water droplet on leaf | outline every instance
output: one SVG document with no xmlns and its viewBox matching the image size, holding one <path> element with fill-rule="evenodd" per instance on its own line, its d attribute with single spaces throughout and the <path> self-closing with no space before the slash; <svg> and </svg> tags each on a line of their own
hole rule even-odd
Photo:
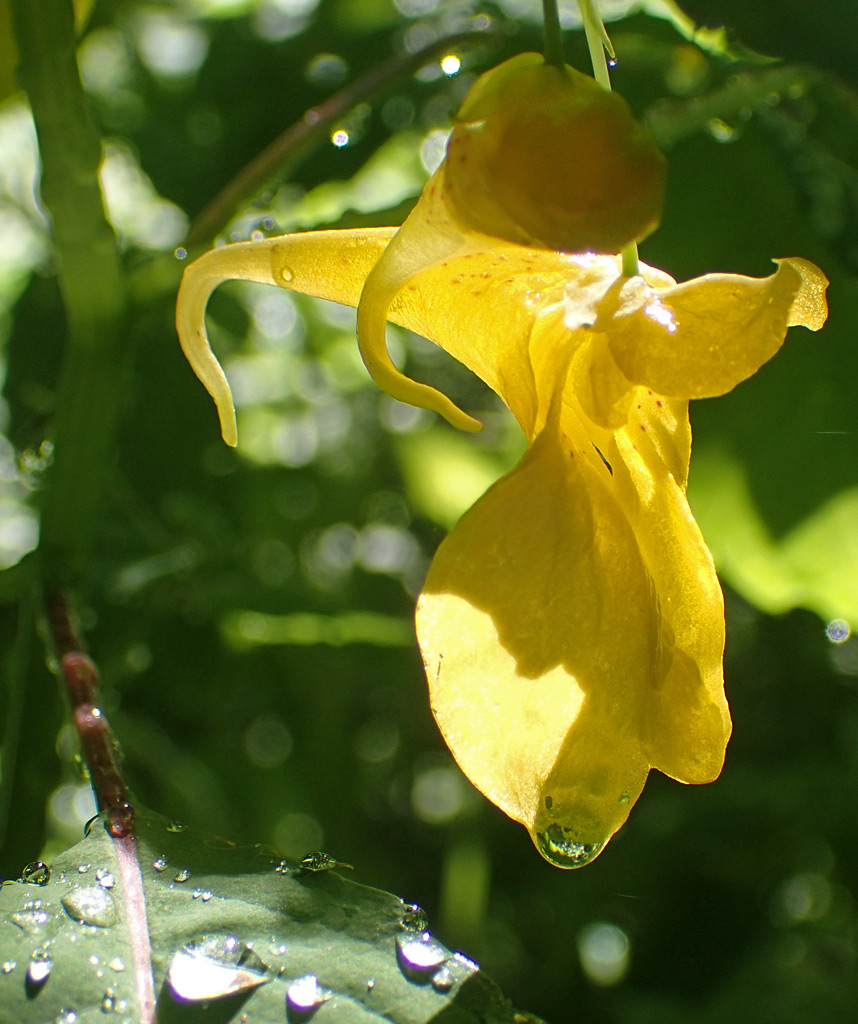
<svg viewBox="0 0 858 1024">
<path fill-rule="evenodd" d="M 28 966 L 25 984 L 28 992 L 34 995 L 39 992 L 49 979 L 53 966 L 53 961 L 47 952 L 43 950 L 35 950 L 32 955 Z"/>
<path fill-rule="evenodd" d="M 82 923 L 96 927 L 105 928 L 113 926 L 118 921 L 118 914 L 113 896 L 99 886 L 94 886 L 85 888 L 74 889 L 62 897 L 61 902 L 68 915 L 73 919 Z"/>
<path fill-rule="evenodd" d="M 41 934 L 50 919 L 50 915 L 42 900 L 34 900 L 26 903 L 23 908 L 11 914 L 11 920 L 26 933 L 33 936 Z"/>
<path fill-rule="evenodd" d="M 428 918 L 422 907 L 417 904 L 403 904 L 403 910 L 401 920 L 401 926 L 406 929 L 421 932 L 425 932 L 428 928 Z"/>
<path fill-rule="evenodd" d="M 115 991 L 112 989 L 107 989 L 103 995 L 100 1004 L 100 1008 L 103 1013 L 110 1013 L 115 1009 L 117 1000 Z"/>
<path fill-rule="evenodd" d="M 156 871 L 160 873 L 166 870 L 167 866 L 167 861 L 166 856 L 162 855 L 154 861 L 152 866 Z"/>
<path fill-rule="evenodd" d="M 353 870 L 352 865 L 337 861 L 324 851 L 315 851 L 305 855 L 299 863 L 298 867 L 301 871 L 311 873 L 322 872 L 338 868 Z"/>
<path fill-rule="evenodd" d="M 105 889 L 111 889 L 115 887 L 115 877 L 111 872 L 106 869 L 97 869 L 96 874 L 96 878 L 100 886 Z"/>
<path fill-rule="evenodd" d="M 17 965 L 17 962 L 13 960 L 8 960 L 3 962 L 1 970 L 4 975 L 11 974 L 15 969 Z"/>
<path fill-rule="evenodd" d="M 51 869 L 44 861 L 36 861 L 27 865 L 22 872 L 22 881 L 26 883 L 35 884 L 41 886 L 47 885 L 51 877 Z"/>
<path fill-rule="evenodd" d="M 544 831 L 536 833 L 536 845 L 543 857 L 555 866 L 566 869 L 582 867 L 595 859 L 605 846 L 605 842 L 580 842 L 570 837 L 569 830 L 555 823 L 551 825 Z"/>
<path fill-rule="evenodd" d="M 307 1020 L 325 1001 L 331 998 L 331 992 L 319 985 L 316 975 L 308 974 L 293 981 L 287 989 L 286 998 L 287 1014 L 290 1020 L 297 1021 Z"/>
<path fill-rule="evenodd" d="M 175 995 L 180 999 L 188 1001 L 200 1001 L 214 999 L 255 988 L 271 980 L 267 966 L 249 946 L 238 941 L 235 936 L 223 936 L 211 935 L 182 947 L 173 954 L 168 972 L 167 979 Z"/>
<path fill-rule="evenodd" d="M 186 831 L 188 826 L 181 822 L 177 821 L 171 821 L 166 827 L 166 831 L 173 833 L 180 833 Z"/>
<path fill-rule="evenodd" d="M 397 960 L 403 973 L 412 981 L 427 982 L 451 957 L 451 953 L 427 931 L 420 933 L 408 933 L 397 936 L 396 941 Z"/>
<path fill-rule="evenodd" d="M 174 882 L 178 883 L 182 883 L 186 882 L 190 879 L 191 875 L 190 870 L 186 868 L 182 868 L 175 874 L 174 878 Z"/>
<path fill-rule="evenodd" d="M 119 973 L 125 970 L 125 965 L 123 960 L 118 956 L 114 956 L 108 963 L 108 967 L 115 972 Z"/>
<path fill-rule="evenodd" d="M 455 980 L 454 976 L 451 970 L 445 966 L 438 970 L 436 974 L 432 977 L 432 987 L 437 991 L 442 993 L 447 992 L 453 987 Z"/>
</svg>

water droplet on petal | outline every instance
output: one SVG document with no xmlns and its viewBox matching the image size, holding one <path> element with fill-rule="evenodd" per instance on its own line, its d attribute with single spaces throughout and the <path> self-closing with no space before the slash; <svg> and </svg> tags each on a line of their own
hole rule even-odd
<svg viewBox="0 0 858 1024">
<path fill-rule="evenodd" d="M 283 266 L 280 271 L 280 275 L 284 282 L 289 283 L 294 280 L 294 272 L 291 268 L 287 266 Z"/>
<path fill-rule="evenodd" d="M 296 1021 L 306 1020 L 326 1001 L 331 998 L 331 992 L 319 985 L 316 975 L 308 974 L 293 981 L 287 989 L 286 998 L 287 1014 L 291 1020 Z"/>
<path fill-rule="evenodd" d="M 194 1002 L 218 998 L 255 988 L 271 981 L 267 966 L 249 946 L 238 941 L 235 936 L 223 936 L 211 935 L 182 947 L 173 954 L 168 972 L 167 979 L 175 995 L 180 999 Z"/>
<path fill-rule="evenodd" d="M 96 874 L 96 878 L 100 886 L 105 889 L 111 889 L 115 887 L 115 877 L 108 869 L 97 869 Z"/>
<path fill-rule="evenodd" d="M 186 868 L 182 868 L 175 874 L 174 878 L 174 882 L 178 883 L 182 883 L 186 882 L 190 879 L 191 875 L 190 870 Z"/>
<path fill-rule="evenodd" d="M 35 950 L 32 955 L 27 971 L 25 983 L 28 994 L 36 995 L 47 982 L 53 968 L 53 961 L 47 952 L 43 950 Z"/>
<path fill-rule="evenodd" d="M 51 876 L 51 869 L 44 861 L 36 861 L 29 864 L 23 869 L 21 879 L 23 882 L 43 886 L 49 883 Z"/>
<path fill-rule="evenodd" d="M 536 845 L 543 857 L 555 866 L 565 869 L 571 869 L 581 867 L 593 861 L 603 849 L 606 841 L 589 843 L 577 841 L 569 836 L 570 830 L 554 823 L 544 831 L 536 833 Z"/>
<path fill-rule="evenodd" d="M 68 915 L 73 919 L 82 923 L 96 927 L 105 928 L 113 926 L 118 921 L 118 914 L 113 896 L 99 886 L 73 889 L 62 897 L 61 902 Z"/>
<path fill-rule="evenodd" d="M 166 856 L 162 855 L 154 861 L 152 866 L 156 871 L 160 873 L 166 870 L 167 866 L 167 861 Z"/>
<path fill-rule="evenodd" d="M 428 932 L 418 933 L 405 933 L 397 936 L 396 941 L 397 960 L 402 971 L 411 980 L 425 983 L 450 959 L 451 953 Z"/>
</svg>

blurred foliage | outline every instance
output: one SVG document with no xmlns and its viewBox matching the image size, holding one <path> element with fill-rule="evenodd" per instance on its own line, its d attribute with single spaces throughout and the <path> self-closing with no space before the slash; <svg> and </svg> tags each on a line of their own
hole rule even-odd
<svg viewBox="0 0 858 1024">
<path fill-rule="evenodd" d="M 767 274 L 772 256 L 804 255 L 830 275 L 831 320 L 819 336 L 795 330 L 775 360 L 729 396 L 695 404 L 691 499 L 728 586 L 727 687 L 735 728 L 721 780 L 694 791 L 654 774 L 634 815 L 599 862 L 570 876 L 545 865 L 523 832 L 467 786 L 434 729 L 410 624 L 414 596 L 442 531 L 521 451 L 515 428 L 482 385 L 425 342 L 392 329 L 391 350 L 413 376 L 429 379 L 488 424 L 480 437 L 462 438 L 428 414 L 399 405 L 371 387 L 355 352 L 352 313 L 274 290 L 238 285 L 221 288 L 210 303 L 209 328 L 236 391 L 242 441 L 237 453 L 220 444 L 213 407 L 182 358 L 171 322 L 187 227 L 242 167 L 308 110 L 357 77 L 451 33 L 482 31 L 484 42 L 458 49 L 463 70 L 446 76 L 435 61 L 350 110 L 290 174 L 247 202 L 222 239 L 341 223 L 398 223 L 440 153 L 449 120 L 475 73 L 519 51 L 540 48 L 539 3 L 418 0 L 99 0 L 80 42 L 79 60 L 92 114 L 106 143 L 102 179 L 135 306 L 127 338 L 133 364 L 121 401 L 122 425 L 87 574 L 83 626 L 102 672 L 105 706 L 124 749 L 127 778 L 145 804 L 212 833 L 271 844 L 292 857 L 321 846 L 355 866 L 357 878 L 423 904 L 440 939 L 476 958 L 513 1001 L 547 1019 L 628 1024 L 708 1024 L 744 1016 L 760 1024 L 847 1020 L 858 1000 L 855 897 L 858 872 L 858 640 L 848 629 L 858 622 L 858 348 L 858 83 L 854 0 L 815 4 L 688 0 L 686 12 L 713 28 L 724 24 L 732 58 L 706 35 L 698 47 L 657 14 L 666 4 L 614 2 L 615 85 L 663 139 L 671 168 L 665 221 L 640 254 L 680 279 L 715 270 Z M 93 805 L 32 629 L 33 610 L 17 604 L 51 446 L 65 323 L 44 218 L 32 195 L 36 161 L 32 124 L 20 95 L 0 108 L 0 320 L 5 378 L 0 464 L 0 624 L 5 685 L 0 695 L 1 720 L 22 723 L 18 754 L 26 785 L 1 852 L 4 877 L 77 841 Z M 567 32 L 567 59 L 587 69 L 582 34 Z"/>
</svg>

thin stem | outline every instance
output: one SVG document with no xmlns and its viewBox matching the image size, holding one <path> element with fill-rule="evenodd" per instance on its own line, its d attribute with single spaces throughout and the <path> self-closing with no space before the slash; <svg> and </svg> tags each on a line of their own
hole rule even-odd
<svg viewBox="0 0 858 1024">
<path fill-rule="evenodd" d="M 607 56 L 614 57 L 614 51 L 597 6 L 597 0 L 577 0 L 582 18 L 594 73 L 595 80 L 606 90 L 611 91 L 611 84 Z M 637 244 L 633 241 L 624 248 L 621 254 L 623 275 L 627 277 L 638 276 L 639 266 Z"/>
<path fill-rule="evenodd" d="M 559 66 L 564 65 L 562 41 L 562 37 L 557 0 L 543 0 L 544 24 L 544 46 L 545 62 L 550 65 Z"/>
<path fill-rule="evenodd" d="M 477 42 L 493 42 L 495 38 L 485 32 L 466 32 L 438 40 L 416 53 L 397 58 L 373 69 L 307 112 L 248 163 L 216 196 L 197 217 L 189 230 L 185 244 L 192 246 L 210 242 L 228 223 L 240 205 L 255 195 L 262 187 L 275 178 L 285 178 L 303 156 L 317 143 L 328 137 L 331 128 L 359 103 L 364 102 L 392 83 L 411 75 L 433 59 L 455 47 Z"/>
<path fill-rule="evenodd" d="M 82 643 L 75 627 L 68 597 L 64 592 L 58 591 L 48 595 L 45 602 L 51 635 L 59 665 L 59 673 L 70 703 L 73 725 L 77 733 L 99 811 L 105 811 L 108 832 L 117 840 L 133 833 L 134 812 L 119 764 L 118 755 L 119 748 L 100 703 L 98 692 L 98 670 L 91 658 L 82 649 Z"/>
<path fill-rule="evenodd" d="M 67 0 L 12 0 L 12 14 L 21 62 L 21 79 L 27 91 L 39 141 L 41 164 L 40 196 L 52 227 L 56 267 L 66 314 L 67 344 L 53 431 L 55 456 L 46 478 L 41 514 L 40 547 L 45 573 L 54 585 L 75 581 L 83 576 L 101 502 L 106 472 L 113 450 L 116 426 L 122 399 L 127 340 L 126 333 L 126 292 L 114 232 L 106 217 L 97 175 L 102 157 L 101 140 L 89 116 L 77 66 L 72 4 Z"/>
</svg>

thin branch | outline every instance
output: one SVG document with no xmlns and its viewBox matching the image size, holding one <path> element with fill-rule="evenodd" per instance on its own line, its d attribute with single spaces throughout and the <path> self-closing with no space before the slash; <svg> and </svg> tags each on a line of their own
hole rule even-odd
<svg viewBox="0 0 858 1024">
<path fill-rule="evenodd" d="M 196 218 L 189 231 L 186 242 L 189 247 L 210 242 L 229 222 L 240 205 L 258 193 L 265 185 L 276 177 L 284 178 L 312 147 L 328 138 L 331 130 L 343 116 L 360 103 L 368 100 L 397 80 L 411 75 L 437 57 L 453 49 L 476 43 L 495 43 L 497 38 L 485 31 L 456 34 L 434 42 L 416 53 L 395 58 L 371 70 L 317 106 L 309 110 L 295 123 L 287 129 L 240 171 Z"/>
</svg>

